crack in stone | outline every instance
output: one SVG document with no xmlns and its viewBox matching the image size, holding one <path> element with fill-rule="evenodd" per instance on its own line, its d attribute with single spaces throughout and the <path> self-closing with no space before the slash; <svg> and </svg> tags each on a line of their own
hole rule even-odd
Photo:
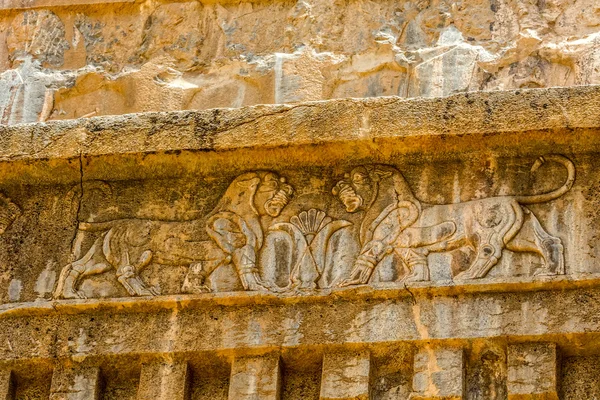
<svg viewBox="0 0 600 400">
<path fill-rule="evenodd" d="M 415 296 L 410 290 L 406 284 L 405 282 L 404 285 L 404 289 L 410 294 L 412 301 L 412 305 L 417 305 L 417 301 Z"/>
<path fill-rule="evenodd" d="M 214 134 L 218 134 L 227 132 L 244 126 L 249 124 L 256 123 L 263 119 L 290 112 L 298 108 L 311 108 L 321 106 L 320 102 L 316 102 L 314 103 L 303 104 L 288 106 L 290 105 L 283 104 L 277 105 L 285 107 L 283 109 L 275 110 L 253 117 L 251 117 L 245 121 L 237 123 L 235 123 L 230 126 L 219 128 L 213 130 Z"/>
</svg>

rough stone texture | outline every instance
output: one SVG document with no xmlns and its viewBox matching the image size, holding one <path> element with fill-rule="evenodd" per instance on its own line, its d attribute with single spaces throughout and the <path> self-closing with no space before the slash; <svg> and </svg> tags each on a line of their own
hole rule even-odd
<svg viewBox="0 0 600 400">
<path fill-rule="evenodd" d="M 484 342 L 482 343 L 474 343 L 466 351 L 466 382 L 465 389 L 467 398 L 475 400 L 499 400 L 507 398 L 507 376 L 506 347 L 503 343 L 497 342 Z"/>
<path fill-rule="evenodd" d="M 280 357 L 277 353 L 265 356 L 256 356 L 238 357 L 234 359 L 232 366 L 228 400 L 276 400 L 280 399 L 281 393 L 281 378 Z"/>
<path fill-rule="evenodd" d="M 185 400 L 189 398 L 189 372 L 187 362 L 169 360 L 165 361 L 160 360 L 146 363 L 142 365 L 139 387 L 137 393 L 137 400 Z"/>
<path fill-rule="evenodd" d="M 596 356 L 585 357 L 580 355 L 579 357 L 570 357 L 564 360 L 561 366 L 562 379 L 561 380 L 561 399 L 569 400 L 580 399 L 591 399 L 600 397 L 600 381 L 597 377 L 600 370 L 600 359 Z"/>
<path fill-rule="evenodd" d="M 0 109 L 0 125 L 146 111 L 216 108 L 352 97 L 372 97 L 393 95 L 403 97 L 434 97 L 472 91 L 600 84 L 600 12 L 596 0 L 534 2 L 526 0 L 419 0 L 396 3 L 383 1 L 347 2 L 324 0 L 305 0 L 223 2 L 127 0 L 123 1 L 3 0 L 0 4 Z"/>
<path fill-rule="evenodd" d="M 53 372 L 50 393 L 50 400 L 100 400 L 100 370 L 96 367 L 69 366 L 69 367 L 58 366 Z"/>
<path fill-rule="evenodd" d="M 427 347 L 422 348 L 415 354 L 414 365 L 413 390 L 415 399 L 431 400 L 438 399 L 462 399 L 464 395 L 465 378 L 464 351 L 462 348 L 454 348 L 425 346 Z"/>
<path fill-rule="evenodd" d="M 12 400 L 14 397 L 14 384 L 12 375 L 12 371 L 9 369 L 3 369 L 0 373 L 0 400 Z"/>
<path fill-rule="evenodd" d="M 338 400 L 345 399 L 370 400 L 370 372 L 371 366 L 370 353 L 367 351 L 347 351 L 345 352 L 333 352 L 324 354 L 320 398 L 322 400 Z"/>
<path fill-rule="evenodd" d="M 509 345 L 507 354 L 508 374 L 508 398 L 516 400 L 539 399 L 558 400 L 558 384 L 557 380 L 559 373 L 559 363 L 557 359 L 557 351 L 555 343 L 528 343 L 522 344 Z"/>
</svg>

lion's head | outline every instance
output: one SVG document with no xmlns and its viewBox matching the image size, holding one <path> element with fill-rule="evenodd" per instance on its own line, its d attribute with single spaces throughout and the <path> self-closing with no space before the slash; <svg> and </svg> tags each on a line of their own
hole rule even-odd
<svg viewBox="0 0 600 400">
<path fill-rule="evenodd" d="M 230 184 L 215 211 L 231 211 L 241 216 L 250 216 L 247 214 L 258 216 L 267 215 L 273 217 L 277 217 L 288 203 L 293 195 L 293 190 L 292 186 L 286 183 L 286 179 L 273 172 L 267 171 L 254 171 L 241 174 Z"/>
<path fill-rule="evenodd" d="M 393 167 L 382 165 L 364 165 L 356 167 L 349 173 L 345 174 L 344 179 L 340 180 L 332 190 L 333 194 L 338 197 L 345 206 L 347 211 L 352 213 L 369 209 L 380 193 L 380 187 L 384 189 L 390 188 L 395 189 L 399 181 L 405 185 L 404 181 L 399 172 Z"/>
<path fill-rule="evenodd" d="M 333 194 L 338 197 L 350 213 L 361 211 L 365 212 L 361 226 L 361 243 L 366 243 L 374 229 L 371 225 L 380 219 L 385 210 L 392 206 L 403 209 L 404 224 L 409 224 L 413 222 L 420 211 L 420 202 L 416 199 L 401 173 L 394 167 L 385 165 L 375 164 L 355 167 L 350 173 L 345 174 L 344 179 L 340 180 L 332 190 Z"/>
</svg>

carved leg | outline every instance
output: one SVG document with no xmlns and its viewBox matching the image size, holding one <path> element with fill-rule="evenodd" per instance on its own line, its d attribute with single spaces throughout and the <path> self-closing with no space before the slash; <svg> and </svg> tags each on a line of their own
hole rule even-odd
<svg viewBox="0 0 600 400">
<path fill-rule="evenodd" d="M 209 260 L 191 264 L 182 286 L 182 292 L 187 293 L 202 293 L 209 292 L 212 290 L 206 284 L 206 279 L 219 267 L 231 263 L 231 257 L 228 256 L 221 260 Z"/>
<path fill-rule="evenodd" d="M 543 228 L 534 214 L 529 211 L 526 215 L 525 221 L 521 230 L 506 246 L 510 250 L 524 252 L 533 252 L 539 254 L 542 258 L 544 262 L 544 267 L 540 270 L 536 271 L 535 275 L 559 275 L 565 273 L 564 248 L 561 239 L 551 235 Z"/>
<path fill-rule="evenodd" d="M 85 299 L 86 297 L 83 292 L 77 290 L 78 284 L 81 278 L 106 272 L 112 268 L 108 263 L 97 263 L 91 260 L 84 264 L 77 262 L 69 264 L 62 270 L 59 281 L 59 285 L 55 294 L 55 298 L 74 299 Z"/>
<path fill-rule="evenodd" d="M 59 279 L 59 286 L 56 291 L 54 297 L 57 298 L 69 299 L 80 298 L 85 298 L 84 294 L 76 291 L 75 287 L 81 274 L 79 271 L 73 269 L 73 265 L 71 264 L 66 265 L 61 272 L 61 275 Z"/>
<path fill-rule="evenodd" d="M 141 279 L 138 274 L 138 272 L 151 263 L 152 257 L 152 252 L 149 250 L 143 252 L 135 266 L 128 264 L 119 267 L 116 274 L 117 279 L 132 296 L 154 296 L 160 294 L 158 290 L 152 287 L 148 287 Z M 129 260 L 129 255 L 126 253 L 126 259 Z"/>
<path fill-rule="evenodd" d="M 82 292 L 77 291 L 77 286 L 81 278 L 92 275 L 104 272 L 112 267 L 107 263 L 99 263 L 93 260 L 103 240 L 100 237 L 82 258 L 67 265 L 62 269 L 54 295 L 54 298 L 62 298 L 66 299 L 81 298 L 86 298 Z"/>
<path fill-rule="evenodd" d="M 231 255 L 231 259 L 238 273 L 238 275 L 245 290 L 256 291 L 269 291 L 271 287 L 268 283 L 262 281 L 259 274 L 259 271 L 256 265 L 257 256 L 256 255 L 256 251 L 251 245 L 244 245 L 244 246 L 235 250 Z"/>
<path fill-rule="evenodd" d="M 136 270 L 136 274 L 138 274 L 147 266 L 151 263 L 153 255 L 152 251 L 148 250 L 147 250 L 143 252 L 135 266 Z"/>
<path fill-rule="evenodd" d="M 245 290 L 254 291 L 271 291 L 271 286 L 260 278 L 257 268 L 253 266 L 251 267 L 242 266 L 239 270 L 240 279 Z"/>
<path fill-rule="evenodd" d="M 116 275 L 118 280 L 128 292 L 132 296 L 153 296 L 157 294 L 151 289 L 153 288 L 148 288 L 135 272 L 135 268 L 130 265 L 120 267 Z"/>
<path fill-rule="evenodd" d="M 564 248 L 560 238 L 550 236 L 541 243 L 541 248 L 544 255 L 545 263 L 545 268 L 541 270 L 537 271 L 535 275 L 565 275 Z"/>
<path fill-rule="evenodd" d="M 374 270 L 381 260 L 387 255 L 393 252 L 394 248 L 390 245 L 381 241 L 373 240 L 365 244 L 355 262 L 353 269 L 350 274 L 350 278 L 343 281 L 339 286 L 341 287 L 364 284 L 368 283 L 372 275 Z"/>
<path fill-rule="evenodd" d="M 430 272 L 428 266 L 427 255 L 423 253 L 416 251 L 413 249 L 398 249 L 396 250 L 407 266 L 410 272 L 400 281 L 406 283 L 411 282 L 430 281 Z"/>
<path fill-rule="evenodd" d="M 466 270 L 454 277 L 455 280 L 476 279 L 483 278 L 488 273 L 491 268 L 497 264 L 501 256 L 504 245 L 501 238 L 497 235 L 493 235 L 487 243 L 483 243 L 478 247 L 476 259 L 470 267 Z"/>
</svg>

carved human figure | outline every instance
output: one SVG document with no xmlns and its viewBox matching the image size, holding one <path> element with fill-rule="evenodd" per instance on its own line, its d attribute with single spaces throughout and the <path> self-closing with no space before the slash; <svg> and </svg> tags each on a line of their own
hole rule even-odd
<svg viewBox="0 0 600 400">
<path fill-rule="evenodd" d="M 381 262 L 383 258 L 394 250 L 394 244 L 397 237 L 417 220 L 421 211 L 421 203 L 414 195 L 401 173 L 396 168 L 385 165 L 365 165 L 354 168 L 343 180 L 339 181 L 332 191 L 344 204 L 348 212 L 352 213 L 363 211 L 364 215 L 361 223 L 359 238 L 361 249 L 356 261 L 350 278 L 341 283 L 341 286 L 359 284 L 368 282 L 375 267 Z M 426 261 L 426 256 L 418 250 L 397 248 L 397 252 L 402 252 L 403 260 L 410 265 L 414 280 L 428 280 L 429 276 Z"/>
<path fill-rule="evenodd" d="M 85 294 L 77 290 L 78 284 L 83 278 L 114 269 L 119 281 L 131 295 L 156 295 L 159 291 L 146 285 L 139 276 L 139 272 L 152 262 L 163 265 L 184 265 L 194 269 L 196 282 L 202 287 L 206 278 L 219 266 L 233 264 L 245 290 L 258 290 L 267 289 L 258 275 L 257 254 L 263 243 L 263 217 L 277 217 L 293 195 L 293 188 L 275 173 L 266 171 L 255 171 L 240 175 L 230 184 L 218 204 L 208 218 L 188 221 L 165 221 L 138 219 L 126 219 L 97 223 L 80 223 L 79 230 L 85 232 L 99 232 L 100 236 L 86 254 L 64 267 L 61 273 L 55 293 L 55 298 L 84 298 Z M 208 234 L 210 240 L 203 239 L 202 230 Z"/>
<path fill-rule="evenodd" d="M 561 187 L 544 194 L 524 196 L 500 196 L 454 204 L 440 205 L 428 205 L 417 201 L 399 171 L 390 166 L 374 165 L 357 167 L 343 180 L 337 184 L 333 191 L 345 205 L 348 212 L 365 211 L 361 227 L 361 250 L 349 279 L 343 282 L 342 286 L 367 283 L 374 270 L 384 257 L 396 252 L 409 271 L 404 280 L 422 281 L 429 280 L 427 256 L 430 252 L 444 252 L 466 247 L 475 248 L 475 258 L 469 267 L 457 275 L 454 279 L 474 279 L 484 277 L 499 260 L 505 248 L 514 251 L 538 253 L 544 259 L 544 266 L 536 274 L 565 274 L 563 247 L 560 239 L 551 235 L 545 231 L 533 213 L 522 205 L 547 202 L 560 197 L 572 187 L 575 179 L 575 168 L 572 162 L 563 156 L 552 155 L 536 160 L 532 168 L 533 173 L 548 159 L 563 165 L 567 171 L 567 178 Z"/>
<path fill-rule="evenodd" d="M 273 172 L 254 172 L 240 176 L 234 181 L 237 187 L 228 189 L 216 208 L 210 216 L 207 222 L 207 232 L 217 246 L 227 255 L 221 264 L 230 258 L 235 266 L 245 289 L 250 290 L 268 289 L 260 279 L 257 264 L 257 254 L 263 243 L 263 236 L 264 228 L 261 224 L 261 216 L 277 217 L 293 195 L 293 188 L 285 182 L 285 178 L 280 178 Z M 208 277 L 216 267 L 210 267 L 203 272 Z M 247 191 L 251 192 L 250 199 L 247 198 Z"/>
</svg>

